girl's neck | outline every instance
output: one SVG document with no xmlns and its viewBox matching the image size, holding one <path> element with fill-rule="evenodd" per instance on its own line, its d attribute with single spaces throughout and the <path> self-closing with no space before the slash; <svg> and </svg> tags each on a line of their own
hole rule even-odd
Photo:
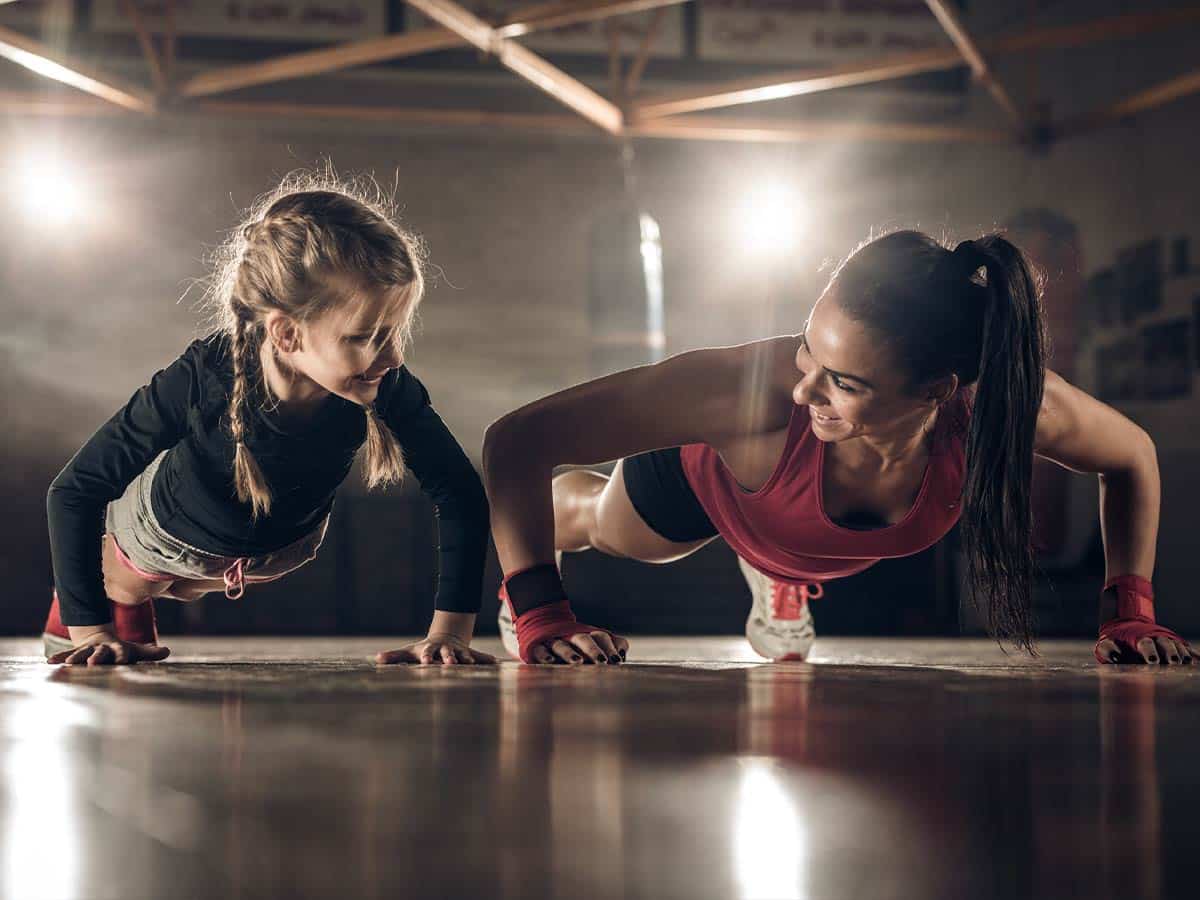
<svg viewBox="0 0 1200 900">
<path fill-rule="evenodd" d="M 330 392 L 302 373 L 282 362 L 265 341 L 259 352 L 261 368 L 269 395 L 274 398 L 281 412 L 288 418 L 306 418 L 329 396 Z"/>
</svg>

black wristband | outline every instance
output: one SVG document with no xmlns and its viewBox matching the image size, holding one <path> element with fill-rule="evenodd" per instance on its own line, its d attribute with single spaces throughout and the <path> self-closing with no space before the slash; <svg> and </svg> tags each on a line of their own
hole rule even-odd
<svg viewBox="0 0 1200 900">
<path fill-rule="evenodd" d="M 512 607 L 513 616 L 518 616 L 533 609 L 567 599 L 557 565 L 546 563 L 520 571 L 504 580 L 504 585 Z"/>
</svg>

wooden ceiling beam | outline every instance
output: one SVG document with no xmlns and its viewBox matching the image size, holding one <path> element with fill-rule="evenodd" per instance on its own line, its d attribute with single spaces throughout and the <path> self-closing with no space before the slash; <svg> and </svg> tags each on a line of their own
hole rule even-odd
<svg viewBox="0 0 1200 900">
<path fill-rule="evenodd" d="M 124 82 L 120 79 L 95 67 L 71 60 L 68 56 L 41 42 L 27 37 L 19 32 L 0 26 L 0 56 L 38 74 L 62 83 L 121 107 L 145 114 L 154 113 L 156 104 L 153 95 L 141 88 Z"/>
<path fill-rule="evenodd" d="M 1019 130 L 1024 130 L 1023 117 L 1007 92 L 990 68 L 982 53 L 970 34 L 957 11 L 944 0 L 926 0 L 927 5 L 953 44 L 960 52 L 970 68 L 976 81 L 983 85 L 1012 120 Z"/>
<path fill-rule="evenodd" d="M 450 29 L 442 27 L 429 27 L 408 32 L 281 56 L 263 61 L 218 69 L 196 75 L 180 86 L 179 95 L 194 98 L 214 95 L 252 86 L 305 77 L 468 45 L 468 41 Z M 518 8 L 494 31 L 499 38 L 514 38 L 538 31 L 679 4 L 685 0 L 557 0 Z"/>
<path fill-rule="evenodd" d="M 875 60 L 828 67 L 788 71 L 725 83 L 691 88 L 648 97 L 633 107 L 638 120 L 764 101 L 890 80 L 922 73 L 956 68 L 964 63 L 958 49 L 948 48 L 893 55 Z M 1199 6 L 1110 17 L 1085 24 L 1050 27 L 1030 31 L 1026 29 L 980 43 L 983 50 L 995 57 L 1029 51 L 1084 46 L 1111 40 L 1118 40 L 1175 27 L 1200 24 Z"/>
<path fill-rule="evenodd" d="M 1052 136 L 1057 138 L 1077 136 L 1126 119 L 1200 91 L 1200 68 L 1128 96 L 1113 104 L 1076 117 L 1066 119 L 1060 124 L 1052 128 Z"/>
<path fill-rule="evenodd" d="M 504 66 L 606 131 L 617 135 L 623 130 L 624 116 L 618 107 L 588 87 L 515 41 L 498 35 L 492 26 L 451 0 L 406 0 L 427 16 L 453 31 L 481 50 L 493 56 Z"/>
</svg>

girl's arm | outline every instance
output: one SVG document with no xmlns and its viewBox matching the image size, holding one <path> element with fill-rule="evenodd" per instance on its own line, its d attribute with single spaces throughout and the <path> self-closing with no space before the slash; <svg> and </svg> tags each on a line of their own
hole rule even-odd
<svg viewBox="0 0 1200 900">
<path fill-rule="evenodd" d="M 439 572 L 434 618 L 429 632 L 452 635 L 465 642 L 470 642 L 481 599 L 482 579 L 488 536 L 488 503 L 480 478 L 461 446 L 430 404 L 429 395 L 423 384 L 405 367 L 400 367 L 377 406 L 380 414 L 403 448 L 405 461 L 419 481 L 422 490 L 434 504 L 438 521 L 439 553 Z"/>
<path fill-rule="evenodd" d="M 796 375 L 794 363 L 795 338 L 785 336 L 733 347 L 697 350 L 678 355 L 657 364 L 631 369 L 585 383 L 535 401 L 501 418 L 488 429 L 484 445 L 484 476 L 492 508 L 493 537 L 504 573 L 511 573 L 555 560 L 551 477 L 555 465 L 599 463 L 658 448 L 705 442 L 719 449 L 729 439 L 778 427 L 790 413 Z"/>
<path fill-rule="evenodd" d="M 46 498 L 53 570 L 62 619 L 77 644 L 81 638 L 102 631 L 111 633 L 111 613 L 103 582 L 101 552 L 105 505 L 121 496 L 127 486 L 164 450 L 179 442 L 186 432 L 188 412 L 198 400 L 201 341 L 195 342 L 169 367 L 157 373 L 82 446 L 51 484 Z"/>
<path fill-rule="evenodd" d="M 1100 515 L 1106 562 L 1106 580 L 1123 575 L 1137 575 L 1149 580 L 1153 572 L 1160 510 L 1160 482 L 1155 445 L 1147 433 L 1124 415 L 1070 384 L 1053 371 L 1047 371 L 1044 396 L 1038 419 L 1035 440 L 1035 453 L 1076 472 L 1097 473 L 1100 484 Z"/>
</svg>

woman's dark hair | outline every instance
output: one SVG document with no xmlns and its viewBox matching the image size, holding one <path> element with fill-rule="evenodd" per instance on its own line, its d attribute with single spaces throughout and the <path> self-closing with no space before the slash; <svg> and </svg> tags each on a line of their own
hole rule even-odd
<svg viewBox="0 0 1200 900">
<path fill-rule="evenodd" d="M 972 600 L 986 611 L 989 632 L 1033 653 L 1031 491 L 1034 435 L 1044 387 L 1045 336 L 1041 306 L 1041 276 L 1020 249 L 996 233 L 961 243 L 952 252 L 924 233 L 899 230 L 862 245 L 835 269 L 828 292 L 846 314 L 880 335 L 913 389 L 956 373 L 961 385 L 977 384 L 966 446 L 966 471 L 963 489 L 962 531 Z"/>
</svg>

